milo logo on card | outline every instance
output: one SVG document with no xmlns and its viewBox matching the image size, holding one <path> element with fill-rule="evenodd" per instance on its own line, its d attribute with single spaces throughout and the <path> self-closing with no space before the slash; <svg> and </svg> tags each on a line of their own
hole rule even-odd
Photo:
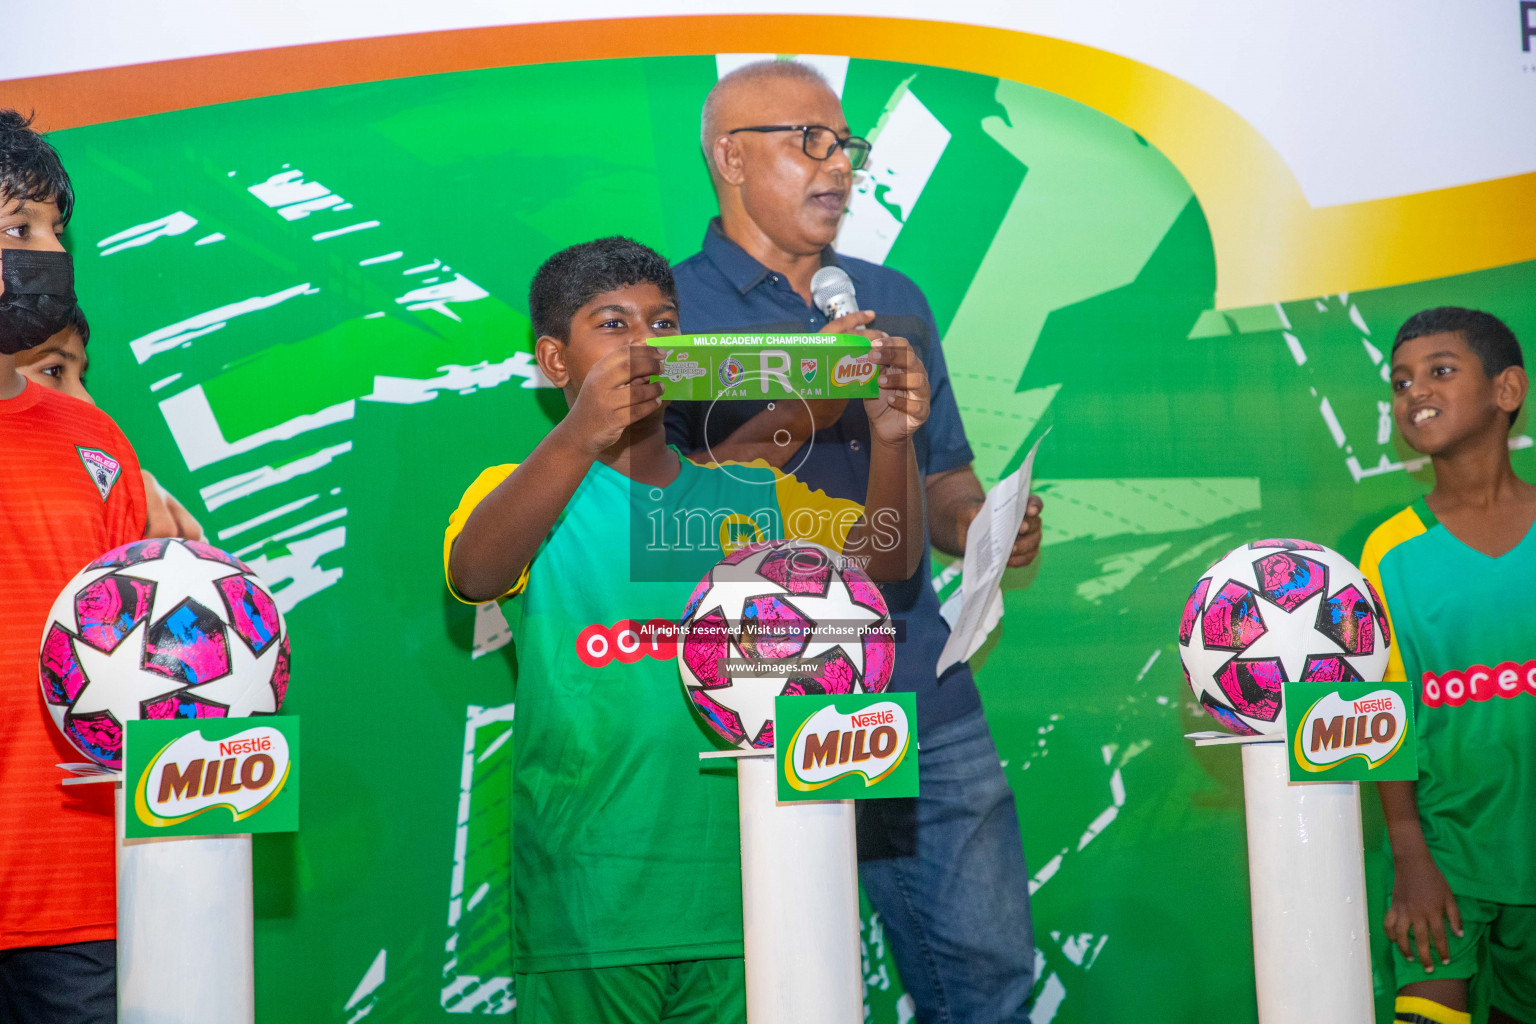
<svg viewBox="0 0 1536 1024">
<path fill-rule="evenodd" d="M 1406 703 L 1399 694 L 1384 688 L 1350 701 L 1337 693 L 1331 693 L 1317 701 L 1303 713 L 1294 742 L 1294 753 L 1299 766 L 1308 771 L 1323 771 L 1350 758 L 1361 758 L 1372 770 L 1383 764 L 1398 752 L 1410 727 Z"/>
<path fill-rule="evenodd" d="M 835 387 L 842 387 L 868 384 L 874 377 L 879 366 L 866 355 L 855 357 L 846 355 L 837 361 L 832 372 L 832 382 Z"/>
<path fill-rule="evenodd" d="M 786 780 L 793 789 L 804 792 L 818 790 L 846 777 L 862 775 L 866 786 L 874 785 L 897 768 L 907 755 L 911 734 L 908 715 L 901 705 L 890 701 L 883 701 L 852 713 L 842 713 L 830 705 L 819 710 L 802 724 L 792 736 L 784 763 Z"/>
<path fill-rule="evenodd" d="M 282 791 L 289 775 L 291 755 L 287 736 L 271 726 L 257 726 L 220 740 L 205 739 L 200 731 L 188 732 L 165 746 L 151 758 L 139 778 L 133 797 L 134 810 L 142 823 L 152 827 L 174 826 L 216 807 L 228 808 L 236 822 L 255 814 L 270 803 Z"/>
<path fill-rule="evenodd" d="M 300 741 L 299 720 L 296 716 L 265 716 L 249 718 L 133 719 L 124 722 L 124 788 L 128 811 L 119 820 L 128 839 L 295 831 L 299 825 Z"/>
</svg>

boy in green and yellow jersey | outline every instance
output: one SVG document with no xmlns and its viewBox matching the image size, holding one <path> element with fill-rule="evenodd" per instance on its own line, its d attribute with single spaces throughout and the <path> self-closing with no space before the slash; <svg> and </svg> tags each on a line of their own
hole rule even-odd
<svg viewBox="0 0 1536 1024">
<path fill-rule="evenodd" d="M 1419 781 L 1378 784 L 1394 860 L 1395 883 L 1384 929 L 1407 961 L 1397 963 L 1397 1021 L 1413 1024 L 1462 1024 L 1485 1012 L 1491 1024 L 1536 1024 L 1536 528 L 1536 487 L 1514 474 L 1507 437 L 1529 389 L 1519 344 L 1508 327 L 1491 314 L 1444 306 L 1418 313 L 1397 332 L 1391 363 L 1394 420 L 1406 443 L 1432 460 L 1436 483 L 1430 494 L 1383 523 L 1366 542 L 1362 567 L 1386 602 L 1395 641 L 1387 678 L 1414 682 L 1420 770 Z"/>
<path fill-rule="evenodd" d="M 446 529 L 444 556 L 449 587 L 464 601 L 507 599 L 519 668 L 513 803 L 516 993 L 521 1024 L 588 1022 L 731 1022 L 745 1019 L 736 784 L 729 774 L 701 770 L 698 753 L 716 744 L 687 708 L 665 625 L 678 619 L 698 581 L 739 543 L 788 537 L 815 541 L 862 559 L 874 580 L 906 580 L 916 569 L 923 541 L 922 502 L 911 435 L 928 416 L 928 382 L 921 363 L 902 338 L 876 337 L 871 348 L 880 367 L 880 397 L 866 401 L 874 449 L 865 506 L 830 498 L 764 463 L 697 466 L 665 442 L 659 356 L 647 338 L 678 333 L 677 297 L 669 265 L 660 255 L 628 239 L 608 238 L 562 250 L 543 265 L 531 285 L 530 305 L 540 369 L 564 393 L 571 410 L 520 464 L 488 468 L 469 489 Z"/>
</svg>

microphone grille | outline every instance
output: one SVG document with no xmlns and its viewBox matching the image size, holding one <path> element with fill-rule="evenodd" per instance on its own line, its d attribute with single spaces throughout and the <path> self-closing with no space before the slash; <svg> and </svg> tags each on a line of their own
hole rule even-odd
<svg viewBox="0 0 1536 1024">
<path fill-rule="evenodd" d="M 854 298 L 855 292 L 851 278 L 844 270 L 836 266 L 826 266 L 816 271 L 810 282 L 813 301 L 817 307 L 825 310 L 832 299 L 841 295 L 847 295 L 850 299 Z"/>
</svg>

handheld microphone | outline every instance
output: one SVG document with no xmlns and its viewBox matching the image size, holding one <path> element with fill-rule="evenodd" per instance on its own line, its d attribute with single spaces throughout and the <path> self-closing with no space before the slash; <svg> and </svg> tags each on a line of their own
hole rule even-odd
<svg viewBox="0 0 1536 1024">
<path fill-rule="evenodd" d="M 845 271 L 835 266 L 824 266 L 815 273 L 810 282 L 813 302 L 830 320 L 859 310 L 852 281 Z"/>
</svg>

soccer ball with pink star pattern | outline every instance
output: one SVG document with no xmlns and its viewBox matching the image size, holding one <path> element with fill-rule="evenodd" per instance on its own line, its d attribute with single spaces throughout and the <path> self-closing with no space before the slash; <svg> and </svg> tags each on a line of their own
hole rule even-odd
<svg viewBox="0 0 1536 1024">
<path fill-rule="evenodd" d="M 1271 539 L 1245 544 L 1227 554 L 1202 575 L 1186 603 L 1179 631 L 1179 651 L 1186 678 L 1202 708 L 1227 730 L 1244 735 L 1284 733 L 1283 684 L 1290 681 L 1377 682 L 1383 678 L 1392 645 L 1387 616 L 1379 596 L 1359 569 L 1336 551 L 1301 539 Z"/>
<path fill-rule="evenodd" d="M 894 632 L 883 595 L 857 564 L 814 543 L 779 539 L 747 545 L 726 556 L 705 575 L 688 602 L 679 625 L 679 665 L 684 689 L 691 705 L 709 727 L 735 747 L 765 749 L 774 747 L 774 698 L 779 695 L 851 694 L 881 692 L 887 687 L 894 663 Z"/>
<path fill-rule="evenodd" d="M 132 719 L 223 718 L 276 713 L 286 696 L 290 673 L 290 647 L 283 615 L 273 595 L 243 562 L 226 552 L 200 542 L 164 538 L 139 541 L 107 552 L 74 577 L 55 601 L 43 633 L 39 662 L 42 694 L 56 724 L 71 743 L 95 763 L 114 770 L 122 768 L 123 728 Z"/>
</svg>

